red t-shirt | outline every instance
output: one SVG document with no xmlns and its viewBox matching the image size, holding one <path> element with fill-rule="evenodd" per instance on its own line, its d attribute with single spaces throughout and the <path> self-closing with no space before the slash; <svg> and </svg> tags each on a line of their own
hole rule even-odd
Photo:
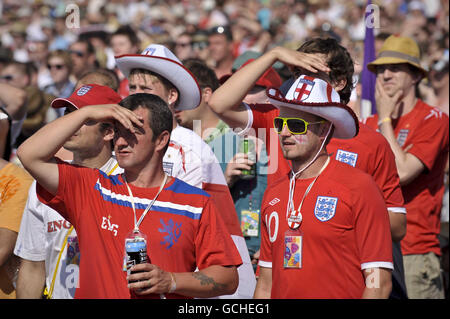
<svg viewBox="0 0 450 319">
<path fill-rule="evenodd" d="M 359 132 L 357 136 L 351 139 L 339 139 L 333 138 L 327 146 L 327 150 L 331 155 L 335 159 L 360 169 L 373 177 L 374 181 L 382 191 L 385 201 L 389 211 L 399 213 L 406 213 L 403 197 L 400 186 L 400 182 L 396 167 L 395 158 L 389 144 L 382 134 L 381 134 L 365 124 L 360 123 Z"/>
<path fill-rule="evenodd" d="M 275 117 L 279 116 L 279 109 L 270 104 L 256 104 L 249 106 L 249 120 L 247 129 L 245 131 L 246 134 L 251 134 L 250 127 L 254 130 L 253 134 L 262 139 L 266 145 L 266 150 L 269 158 L 268 173 L 268 186 L 282 176 L 287 175 L 291 170 L 289 162 L 284 158 L 277 134 L 274 128 L 273 123 Z"/>
<path fill-rule="evenodd" d="M 403 255 L 416 254 L 422 254 L 430 252 L 441 255 L 438 237 L 440 230 L 440 217 L 444 188 L 444 170 L 448 156 L 449 148 L 449 129 L 448 116 L 440 110 L 432 107 L 418 100 L 413 110 L 398 119 L 392 121 L 393 128 L 398 142 L 402 149 L 418 158 L 425 166 L 423 172 L 413 181 L 407 185 L 401 187 L 407 212 L 407 233 L 401 242 Z M 366 119 L 366 123 L 373 128 L 378 128 L 378 114 Z"/>
<path fill-rule="evenodd" d="M 285 233 L 289 228 L 286 218 L 290 179 L 286 176 L 268 187 L 264 197 L 262 206 L 261 253 L 259 266 L 272 268 L 272 298 L 361 298 L 365 285 L 362 269 L 375 268 L 384 268 L 393 269 L 392 260 L 392 246 L 389 220 L 382 194 L 373 179 L 367 174 L 331 158 L 330 163 L 318 178 L 303 202 L 302 210 L 303 220 L 299 228 L 303 233 L 302 258 L 302 269 L 285 269 L 283 264 L 285 251 Z M 294 199 L 294 207 L 297 208 L 307 188 L 314 179 L 296 180 Z"/>
<path fill-rule="evenodd" d="M 123 270 L 123 265 L 125 238 L 134 228 L 134 217 L 129 194 L 121 175 L 109 176 L 98 170 L 74 166 L 64 163 L 59 163 L 59 185 L 57 193 L 54 197 L 38 185 L 37 192 L 40 200 L 56 210 L 74 226 L 78 235 L 81 256 L 80 265 L 80 282 L 75 295 L 76 298 L 130 298 L 130 292 L 127 287 L 126 274 Z M 242 262 L 234 243 L 208 193 L 187 184 L 173 177 L 166 185 L 140 226 L 140 231 L 147 235 L 147 252 L 151 263 L 166 271 L 175 272 L 194 272 L 197 266 L 200 270 L 213 265 L 240 265 Z M 136 214 L 138 219 L 160 188 L 141 188 L 130 185 L 136 206 Z M 182 297 L 171 293 L 168 298 Z M 149 298 L 159 298 L 159 295 L 150 295 Z"/>
</svg>

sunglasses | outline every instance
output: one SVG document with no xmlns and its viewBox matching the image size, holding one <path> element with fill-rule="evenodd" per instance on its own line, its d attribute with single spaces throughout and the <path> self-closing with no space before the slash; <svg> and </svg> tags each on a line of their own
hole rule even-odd
<svg viewBox="0 0 450 319">
<path fill-rule="evenodd" d="M 58 64 L 50 65 L 52 64 L 47 64 L 47 68 L 51 70 L 53 68 L 58 69 L 56 70 L 60 70 L 64 68 L 66 66 L 62 64 Z"/>
<path fill-rule="evenodd" d="M 13 80 L 14 78 L 14 76 L 12 75 L 3 75 L 5 76 L 0 76 L 0 80 L 6 81 L 8 82 Z"/>
<path fill-rule="evenodd" d="M 176 46 L 180 47 L 184 47 L 182 48 L 186 47 L 191 46 L 191 43 L 189 42 L 185 43 L 179 42 L 180 43 L 176 43 Z"/>
<path fill-rule="evenodd" d="M 324 120 L 317 122 L 308 122 L 303 119 L 299 118 L 290 118 L 276 117 L 274 120 L 274 127 L 278 134 L 282 134 L 281 133 L 285 125 L 287 126 L 288 131 L 292 134 L 296 135 L 301 134 L 305 134 L 307 131 L 308 125 L 319 124 L 326 122 Z"/>
<path fill-rule="evenodd" d="M 70 54 L 74 54 L 81 58 L 86 54 L 80 51 L 74 50 L 70 50 L 70 52 L 69 50 Z"/>
</svg>

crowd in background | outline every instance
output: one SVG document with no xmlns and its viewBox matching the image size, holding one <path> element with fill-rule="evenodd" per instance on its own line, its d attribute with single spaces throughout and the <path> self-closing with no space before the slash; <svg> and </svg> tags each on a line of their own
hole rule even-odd
<svg viewBox="0 0 450 319">
<path fill-rule="evenodd" d="M 62 115 L 48 106 L 54 97 L 67 97 L 72 94 L 77 80 L 85 71 L 96 68 L 117 75 L 117 90 L 123 97 L 128 96 L 126 78 L 116 69 L 114 56 L 125 54 L 138 54 L 151 43 L 163 44 L 174 52 L 181 61 L 192 58 L 199 58 L 215 71 L 219 79 L 235 70 L 237 58 L 248 50 L 262 54 L 276 45 L 296 49 L 306 40 L 316 36 L 336 38 L 350 53 L 355 63 L 355 88 L 352 94 L 350 104 L 359 105 L 361 97 L 361 73 L 363 68 L 366 0 L 196 0 L 149 0 L 145 1 L 131 0 L 80 0 L 76 1 L 42 0 L 0 0 L 0 106 L 18 112 L 10 116 L 21 124 L 20 130 L 10 129 L 16 143 L 9 149 L 0 143 L 0 157 L 15 161 L 14 149 L 45 124 Z M 379 27 L 374 29 L 376 51 L 390 34 L 398 34 L 411 37 L 417 41 L 421 50 L 421 65 L 430 72 L 418 88 L 420 96 L 426 103 L 441 108 L 445 113 L 449 114 L 449 3 L 445 0 L 374 0 L 373 3 L 379 11 Z M 442 241 L 447 253 L 443 260 L 443 268 L 448 273 L 448 170 L 447 166 L 447 191 L 442 218 L 444 226 Z M 291 75 L 288 67 L 278 63 L 274 67 L 283 81 Z M 224 34 L 227 36 L 216 41 L 210 34 Z"/>
</svg>

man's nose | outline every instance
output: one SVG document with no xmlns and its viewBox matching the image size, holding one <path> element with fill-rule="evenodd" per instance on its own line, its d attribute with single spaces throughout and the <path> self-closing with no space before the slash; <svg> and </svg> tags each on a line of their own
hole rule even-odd
<svg viewBox="0 0 450 319">
<path fill-rule="evenodd" d="M 284 123 L 283 126 L 282 130 L 280 134 L 282 136 L 290 136 L 292 135 L 290 131 L 289 131 L 287 127 L 287 123 Z"/>
<path fill-rule="evenodd" d="M 123 146 L 127 146 L 128 144 L 127 140 L 122 136 L 117 135 L 117 133 L 115 133 L 114 144 L 118 147 Z"/>
</svg>

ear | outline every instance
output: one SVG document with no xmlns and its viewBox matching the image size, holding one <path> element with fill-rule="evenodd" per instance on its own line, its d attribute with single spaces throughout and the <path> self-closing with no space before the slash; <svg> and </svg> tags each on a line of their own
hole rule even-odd
<svg viewBox="0 0 450 319">
<path fill-rule="evenodd" d="M 170 88 L 168 94 L 168 104 L 171 105 L 175 105 L 175 104 L 179 97 L 179 94 L 177 90 L 173 88 Z"/>
<path fill-rule="evenodd" d="M 347 84 L 347 80 L 344 78 L 337 80 L 332 84 L 335 90 L 338 92 L 345 88 L 345 87 Z"/>
<path fill-rule="evenodd" d="M 103 139 L 106 141 L 112 141 L 114 138 L 114 129 L 112 125 L 110 125 L 105 129 L 104 130 L 104 134 Z"/>
<path fill-rule="evenodd" d="M 90 64 L 94 64 L 96 60 L 96 55 L 97 54 L 93 53 L 88 56 L 88 60 Z"/>
<path fill-rule="evenodd" d="M 209 102 L 209 100 L 211 97 L 213 93 L 212 89 L 208 87 L 207 87 L 202 90 L 202 100 L 207 103 Z"/>
<path fill-rule="evenodd" d="M 325 121 L 327 122 L 321 125 L 320 137 L 322 138 L 326 138 L 327 136 L 328 131 L 330 130 L 330 134 L 333 132 L 331 132 L 333 129 L 329 127 L 332 126 L 332 123 L 328 121 Z"/>
<path fill-rule="evenodd" d="M 170 140 L 170 133 L 167 131 L 163 131 L 157 138 L 155 142 L 155 151 L 160 151 L 165 150 Z"/>
<path fill-rule="evenodd" d="M 414 85 L 417 85 L 423 78 L 422 74 L 419 72 L 415 73 L 414 72 L 413 77 Z"/>
</svg>

